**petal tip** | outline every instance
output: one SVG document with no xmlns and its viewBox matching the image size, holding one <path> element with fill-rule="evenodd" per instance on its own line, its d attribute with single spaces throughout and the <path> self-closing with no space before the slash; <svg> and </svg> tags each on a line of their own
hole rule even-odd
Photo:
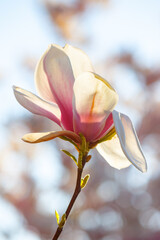
<svg viewBox="0 0 160 240">
<path fill-rule="evenodd" d="M 15 94 L 17 92 L 21 93 L 23 89 L 17 86 L 13 85 L 12 87 Z"/>
<path fill-rule="evenodd" d="M 33 142 L 32 141 L 28 139 L 27 135 L 29 134 L 25 134 L 21 139 L 23 141 L 29 143 Z"/>
<path fill-rule="evenodd" d="M 53 49 L 53 44 L 49 44 L 47 50 L 48 52 L 52 47 Z"/>
<path fill-rule="evenodd" d="M 18 90 L 16 89 L 20 88 L 18 87 L 14 85 L 13 84 L 12 88 L 14 92 Z"/>
<path fill-rule="evenodd" d="M 147 171 L 147 164 L 145 162 L 145 166 L 143 166 L 141 171 L 142 173 L 146 173 Z"/>
<path fill-rule="evenodd" d="M 131 162 L 132 164 L 133 165 L 140 171 L 143 173 L 146 173 L 147 171 L 147 164 L 145 159 L 144 158 L 143 162 L 139 163 L 141 164 L 136 164 L 135 162 Z"/>
<path fill-rule="evenodd" d="M 37 138 L 37 134 L 40 134 L 38 133 L 27 133 L 29 134 L 25 134 L 21 139 L 23 141 L 29 143 L 37 143 L 39 139 Z"/>
</svg>

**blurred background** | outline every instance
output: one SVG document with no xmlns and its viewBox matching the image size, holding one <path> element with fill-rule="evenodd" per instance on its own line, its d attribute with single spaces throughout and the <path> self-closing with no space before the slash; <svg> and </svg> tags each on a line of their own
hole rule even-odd
<svg viewBox="0 0 160 240">
<path fill-rule="evenodd" d="M 91 174 L 88 185 L 81 193 L 68 220 L 60 239 L 71 240 L 160 240 L 160 234 L 160 107 L 160 1 L 156 0 L 62 0 L 22 0 L 6 1 L 0 0 L 0 7 L 0 112 L 0 240 L 50 240 L 57 226 L 54 214 L 55 208 L 61 216 L 66 208 L 73 192 L 76 178 L 76 168 L 74 162 L 59 150 L 64 149 L 75 153 L 74 148 L 69 144 L 57 139 L 49 142 L 33 145 L 22 142 L 21 138 L 25 133 L 52 130 L 56 129 L 56 125 L 43 117 L 35 116 L 23 108 L 16 102 L 12 90 L 12 85 L 16 85 L 31 91 L 35 93 L 34 79 L 34 71 L 37 61 L 51 42 L 62 46 L 67 43 L 80 48 L 87 53 L 92 61 L 95 71 L 111 82 L 118 92 L 120 99 L 116 109 L 130 116 L 135 126 L 148 162 L 148 172 L 143 174 L 133 167 L 119 171 L 109 166 L 106 162 L 94 149 L 91 153 L 93 158 L 87 165 L 85 172 Z"/>
</svg>

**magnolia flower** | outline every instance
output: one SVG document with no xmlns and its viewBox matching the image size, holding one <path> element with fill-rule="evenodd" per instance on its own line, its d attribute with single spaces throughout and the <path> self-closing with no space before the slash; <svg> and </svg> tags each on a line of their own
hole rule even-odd
<svg viewBox="0 0 160 240">
<path fill-rule="evenodd" d="M 57 137 L 65 137 L 78 145 L 81 143 L 80 133 L 84 135 L 91 148 L 96 147 L 99 152 L 112 167 L 119 169 L 125 168 L 132 164 L 138 169 L 143 172 L 147 170 L 145 158 L 138 139 L 135 130 L 129 117 L 121 113 L 114 110 L 118 100 L 118 96 L 115 90 L 105 79 L 94 73 L 92 66 L 89 59 L 85 53 L 78 49 L 68 45 L 63 48 L 57 45 L 50 45 L 46 52 L 42 56 L 36 68 L 35 75 L 35 84 L 40 97 L 35 95 L 30 92 L 18 87 L 14 87 L 15 96 L 20 104 L 32 113 L 46 117 L 58 124 L 62 130 L 60 131 L 55 131 L 39 133 L 34 133 L 26 134 L 22 139 L 27 142 L 32 143 L 37 143 L 53 139 Z"/>
</svg>

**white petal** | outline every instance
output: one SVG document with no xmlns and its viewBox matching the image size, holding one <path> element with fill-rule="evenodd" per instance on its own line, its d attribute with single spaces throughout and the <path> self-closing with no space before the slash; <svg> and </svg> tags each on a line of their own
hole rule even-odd
<svg viewBox="0 0 160 240">
<path fill-rule="evenodd" d="M 38 143 L 51 140 L 55 138 L 63 136 L 67 137 L 77 143 L 80 143 L 81 140 L 79 136 L 73 132 L 69 131 L 51 131 L 49 132 L 34 133 L 30 133 L 23 136 L 22 140 L 29 143 Z"/>
<path fill-rule="evenodd" d="M 96 147 L 98 151 L 107 162 L 113 167 L 117 169 L 122 169 L 127 167 L 131 165 L 130 161 L 127 159 L 122 150 L 121 147 L 118 136 L 116 134 L 112 139 L 101 143 L 96 146 L 98 147 Z"/>
<path fill-rule="evenodd" d="M 64 50 L 68 56 L 70 60 L 72 67 L 75 79 L 82 73 L 88 71 L 93 72 L 93 69 L 90 60 L 86 54 L 81 50 L 77 48 L 71 46 L 67 44 L 66 44 L 64 48 Z"/>
<path fill-rule="evenodd" d="M 146 172 L 147 168 L 147 166 L 146 161 L 139 142 L 137 135 L 131 121 L 128 116 L 125 115 L 116 111 L 113 111 L 112 113 L 115 127 L 117 135 L 118 135 L 122 150 L 123 150 L 123 152 L 130 162 L 138 169 L 143 172 Z"/>
<path fill-rule="evenodd" d="M 43 100 L 37 96 L 28 91 L 25 90 L 14 86 L 13 88 L 15 96 L 18 102 L 24 107 L 31 112 L 38 115 L 44 116 L 50 119 L 55 122 L 59 125 L 61 125 L 60 122 L 60 116 L 61 114 L 59 109 L 57 105 L 53 103 L 53 104 Z"/>
<path fill-rule="evenodd" d="M 107 118 L 115 106 L 118 100 L 118 95 L 108 82 L 99 76 L 90 72 L 86 72 L 78 76 L 74 84 L 74 94 L 73 105 L 74 123 L 75 131 L 83 133 L 88 140 L 92 140 L 96 138 L 100 133 L 104 127 Z"/>
<path fill-rule="evenodd" d="M 44 60 L 50 49 L 50 47 L 48 47 L 48 48 L 44 53 L 37 64 L 35 71 L 34 77 L 35 79 L 35 83 L 38 94 L 44 99 L 50 102 L 52 102 L 56 103 L 55 97 L 54 96 L 50 87 L 50 85 L 45 72 L 44 69 Z"/>
</svg>

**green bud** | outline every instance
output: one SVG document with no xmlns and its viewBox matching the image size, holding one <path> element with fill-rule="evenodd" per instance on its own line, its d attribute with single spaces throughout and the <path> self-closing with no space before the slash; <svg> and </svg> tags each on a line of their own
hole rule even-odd
<svg viewBox="0 0 160 240">
<path fill-rule="evenodd" d="M 58 226 L 59 224 L 59 219 L 60 217 L 57 211 L 55 209 L 55 214 L 57 222 Z"/>
<path fill-rule="evenodd" d="M 66 214 L 67 213 L 63 214 L 61 220 L 59 224 L 59 228 L 63 228 L 64 225 L 66 221 Z"/>
<path fill-rule="evenodd" d="M 88 174 L 83 178 L 81 180 L 81 188 L 84 188 L 86 185 L 90 177 L 90 175 Z"/>
<path fill-rule="evenodd" d="M 80 186 L 82 186 L 84 179 L 85 178 L 81 178 L 81 182 Z"/>
</svg>

